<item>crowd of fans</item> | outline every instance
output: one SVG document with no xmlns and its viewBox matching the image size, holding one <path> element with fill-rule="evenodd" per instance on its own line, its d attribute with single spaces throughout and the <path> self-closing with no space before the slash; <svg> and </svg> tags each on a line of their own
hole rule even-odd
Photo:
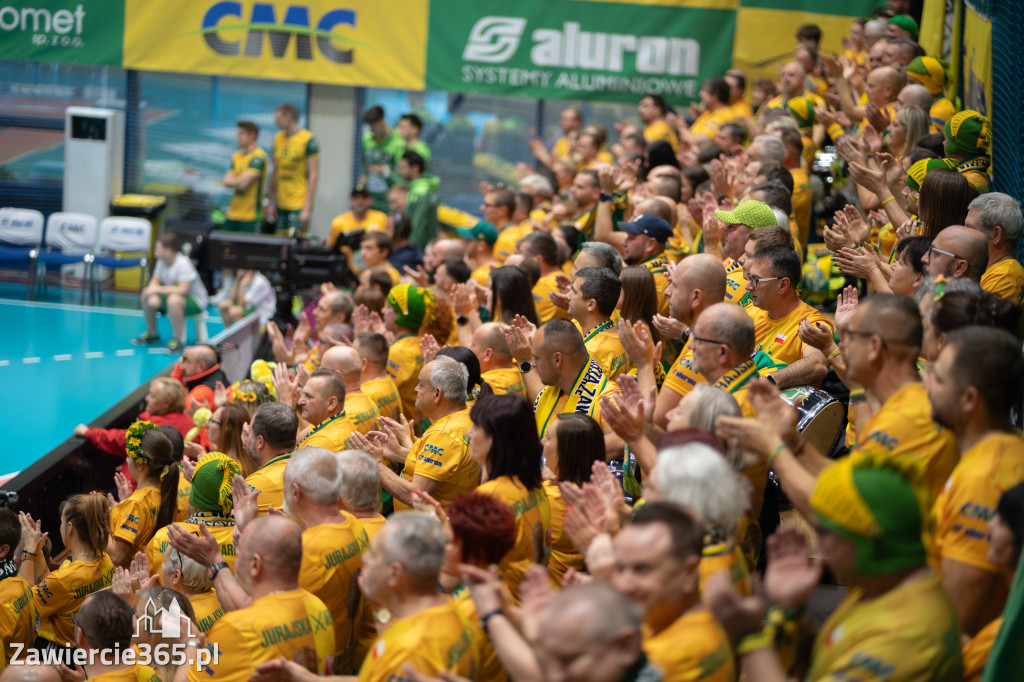
<svg viewBox="0 0 1024 682">
<path fill-rule="evenodd" d="M 751 680 L 1007 680 L 1020 666 L 1021 582 L 1013 583 L 1024 543 L 1024 436 L 1020 433 L 1024 270 L 1015 255 L 1024 222 L 1018 200 L 989 190 L 990 122 L 946 98 L 945 65 L 920 49 L 915 20 L 896 9 L 852 24 L 842 56 L 819 53 L 820 29 L 804 25 L 777 82 L 730 71 L 704 83 L 697 106 L 674 112 L 655 94 L 639 100 L 638 119 L 605 131 L 571 107 L 561 114 L 564 138 L 531 146 L 537 159 L 516 187 L 482 186 L 481 219 L 432 205 L 407 214 L 404 200 L 430 149 L 405 150 L 414 118 L 400 137 L 372 109 L 367 135 L 394 142 L 375 149 L 349 213 L 335 220 L 331 239 L 356 238 L 359 284 L 351 293 L 326 282 L 293 329 L 267 322 L 273 357 L 253 364 L 250 378 L 230 385 L 209 345 L 189 346 L 171 378 L 155 380 L 139 418 L 127 431 L 79 427 L 75 433 L 123 461 L 111 493 L 76 494 L 61 503 L 59 529 L 0 508 L 0 629 L 8 679 L 313 679 L 323 675 L 358 676 L 358 680 Z M 833 313 L 804 300 L 805 263 L 816 248 L 827 254 L 843 287 Z M 841 209 L 828 216 L 813 184 L 814 153 L 833 144 L 844 162 L 833 169 Z M 180 647 L 182 658 L 141 664 L 74 659 L 75 651 L 143 651 L 160 643 Z M 236 319 L 255 306 L 245 298 L 263 275 L 240 272 L 221 308 Z M 146 293 L 150 323 L 165 300 L 156 289 Z M 31 653 L 51 656 L 50 667 L 17 666 Z M 159 255 L 174 264 L 177 244 L 165 239 Z"/>
</svg>

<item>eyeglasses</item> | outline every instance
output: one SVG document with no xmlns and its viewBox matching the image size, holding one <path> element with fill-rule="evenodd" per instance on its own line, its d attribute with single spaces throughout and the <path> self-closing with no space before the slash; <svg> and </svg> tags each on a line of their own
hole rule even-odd
<svg viewBox="0 0 1024 682">
<path fill-rule="evenodd" d="M 954 259 L 967 260 L 959 256 L 954 253 L 947 251 L 931 246 L 929 249 L 929 255 L 931 258 L 933 253 L 936 253 L 947 256 Z"/>
<path fill-rule="evenodd" d="M 751 275 L 748 275 L 747 278 L 748 282 L 753 286 L 751 287 L 757 287 L 759 283 L 777 280 L 781 279 L 781 277 L 768 277 L 762 278 Z"/>
<path fill-rule="evenodd" d="M 846 328 L 841 328 L 839 331 L 840 339 L 843 340 L 850 338 L 862 337 L 869 338 L 873 336 L 878 336 L 877 332 L 863 331 Z M 883 347 L 887 347 L 886 341 L 880 337 L 881 342 Z"/>
<path fill-rule="evenodd" d="M 220 425 L 222 423 L 221 420 L 210 419 L 208 422 L 210 424 Z"/>
<path fill-rule="evenodd" d="M 500 205 L 491 203 L 483 202 L 483 207 L 490 208 L 497 208 L 502 206 Z"/>
<path fill-rule="evenodd" d="M 728 347 L 729 344 L 721 341 L 700 337 L 695 334 L 691 333 L 689 338 L 702 343 L 706 343 L 714 345 L 724 345 Z"/>
</svg>

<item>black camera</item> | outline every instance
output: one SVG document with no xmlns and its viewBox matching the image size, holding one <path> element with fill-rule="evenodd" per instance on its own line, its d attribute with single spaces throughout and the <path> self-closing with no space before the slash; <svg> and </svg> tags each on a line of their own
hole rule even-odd
<svg viewBox="0 0 1024 682">
<path fill-rule="evenodd" d="M 13 509 L 17 507 L 19 500 L 19 496 L 17 492 L 11 491 L 0 490 L 0 507 L 5 507 Z"/>
</svg>

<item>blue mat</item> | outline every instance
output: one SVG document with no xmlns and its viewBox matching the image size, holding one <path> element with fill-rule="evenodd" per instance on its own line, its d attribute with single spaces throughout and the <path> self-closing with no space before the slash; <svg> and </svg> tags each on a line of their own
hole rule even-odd
<svg viewBox="0 0 1024 682">
<path fill-rule="evenodd" d="M 65 304 L 0 300 L 0 386 L 4 395 L 0 400 L 0 433 L 4 434 L 7 447 L 0 451 L 0 475 L 24 469 L 72 435 L 76 424 L 90 422 L 177 358 L 162 347 L 134 347 L 129 340 L 144 331 L 145 323 L 140 310 L 87 307 Z M 224 330 L 220 317 L 208 317 L 208 330 L 211 337 Z M 160 316 L 158 327 L 164 341 L 170 338 L 170 326 L 166 318 Z M 194 325 L 189 321 L 188 331 L 191 344 Z"/>
</svg>

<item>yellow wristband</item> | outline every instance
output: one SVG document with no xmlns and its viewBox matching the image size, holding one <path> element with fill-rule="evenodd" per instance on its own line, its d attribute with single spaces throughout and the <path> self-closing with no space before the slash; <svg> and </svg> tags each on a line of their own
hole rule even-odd
<svg viewBox="0 0 1024 682">
<path fill-rule="evenodd" d="M 786 443 L 781 443 L 774 448 L 768 456 L 767 461 L 769 467 L 773 464 L 774 460 L 780 452 L 788 447 Z"/>
<path fill-rule="evenodd" d="M 886 206 L 889 202 L 893 201 L 896 198 L 892 195 L 891 195 L 880 203 L 882 207 Z"/>
<path fill-rule="evenodd" d="M 745 636 L 737 645 L 736 652 L 741 656 L 757 650 L 774 646 L 775 630 L 774 626 L 767 626 L 761 631 Z"/>
<path fill-rule="evenodd" d="M 839 357 L 841 353 L 841 349 L 837 347 L 835 350 L 830 353 L 829 358 L 830 360 Z"/>
</svg>

